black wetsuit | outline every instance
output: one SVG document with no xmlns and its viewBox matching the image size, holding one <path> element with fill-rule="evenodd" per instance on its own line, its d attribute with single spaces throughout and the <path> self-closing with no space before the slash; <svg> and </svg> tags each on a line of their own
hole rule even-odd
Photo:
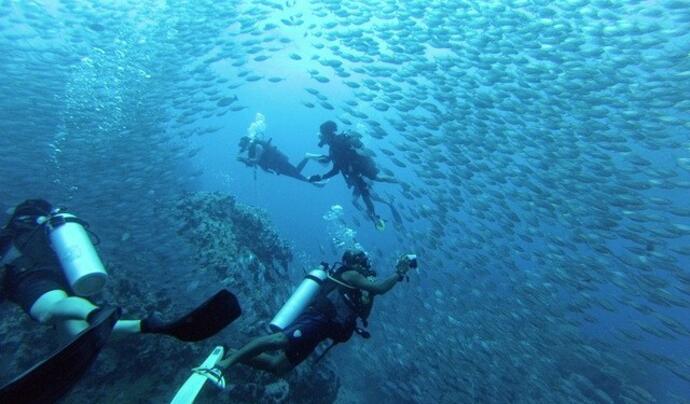
<svg viewBox="0 0 690 404">
<path fill-rule="evenodd" d="M 363 154 L 359 151 L 363 148 L 362 142 L 348 134 L 340 134 L 333 137 L 329 142 L 329 157 L 333 165 L 330 171 L 323 175 L 321 179 L 328 179 L 340 172 L 343 176 L 349 188 L 353 188 L 353 193 L 355 198 L 362 197 L 367 209 L 368 214 L 372 220 L 377 220 L 378 216 L 375 212 L 371 185 L 367 179 L 372 180 L 377 180 L 379 171 L 373 159 L 369 156 Z"/>
<path fill-rule="evenodd" d="M 354 176 L 362 176 L 373 180 L 377 179 L 379 171 L 373 159 L 369 156 L 362 153 L 363 145 L 360 140 L 346 134 L 340 134 L 333 137 L 329 142 L 329 158 L 333 165 L 330 171 L 323 175 L 322 179 L 327 179 L 334 176 L 340 171 L 345 177 Z"/>
<path fill-rule="evenodd" d="M 3 266 L 2 295 L 21 306 L 28 313 L 35 302 L 45 293 L 54 290 L 68 291 L 69 287 L 56 254 L 52 249 L 47 234 L 42 226 L 38 226 L 34 229 L 15 236 L 12 243 L 21 255 Z"/>
<path fill-rule="evenodd" d="M 284 175 L 307 182 L 309 180 L 300 173 L 308 161 L 305 159 L 297 166 L 292 165 L 289 161 L 288 157 L 277 149 L 277 147 L 273 146 L 270 141 L 253 140 L 248 149 L 248 155 L 249 159 L 255 161 L 263 169 L 270 172 L 274 172 L 279 175 Z"/>
</svg>

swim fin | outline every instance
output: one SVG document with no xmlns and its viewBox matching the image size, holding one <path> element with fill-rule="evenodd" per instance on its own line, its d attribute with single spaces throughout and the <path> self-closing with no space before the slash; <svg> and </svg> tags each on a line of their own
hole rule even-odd
<svg viewBox="0 0 690 404">
<path fill-rule="evenodd" d="M 235 295 L 226 289 L 222 289 L 212 297 L 187 314 L 176 320 L 171 322 L 165 322 L 155 317 L 150 317 L 142 320 L 141 327 L 142 333 L 146 333 L 163 334 L 171 336 L 183 341 L 199 341 L 214 335 L 220 331 L 226 326 L 238 318 L 241 314 L 241 308 Z"/>
<path fill-rule="evenodd" d="M 90 327 L 80 333 L 69 343 L 48 358 L 37 364 L 4 386 L 0 390 L 0 402 L 7 403 L 29 402 L 34 403 L 53 403 L 69 392 L 91 366 L 100 351 L 107 341 L 116 322 L 120 316 L 121 311 L 118 307 L 101 311 L 94 319 Z"/>
<path fill-rule="evenodd" d="M 200 366 L 192 369 L 192 373 L 176 394 L 170 404 L 192 404 L 207 381 L 210 381 L 221 389 L 225 389 L 225 380 L 221 371 L 214 366 L 223 358 L 225 351 L 224 346 L 217 346 Z"/>
</svg>

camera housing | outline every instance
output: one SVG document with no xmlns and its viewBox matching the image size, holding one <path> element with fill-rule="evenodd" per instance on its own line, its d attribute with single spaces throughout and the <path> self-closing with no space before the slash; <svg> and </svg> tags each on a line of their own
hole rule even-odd
<svg viewBox="0 0 690 404">
<path fill-rule="evenodd" d="M 408 259 L 409 263 L 409 267 L 414 269 L 418 268 L 418 264 L 417 255 L 415 254 L 407 254 L 406 257 Z"/>
</svg>

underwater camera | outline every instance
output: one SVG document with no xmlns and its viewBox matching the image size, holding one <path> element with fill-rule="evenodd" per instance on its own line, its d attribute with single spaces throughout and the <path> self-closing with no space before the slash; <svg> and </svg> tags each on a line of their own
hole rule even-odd
<svg viewBox="0 0 690 404">
<path fill-rule="evenodd" d="M 405 256 L 409 261 L 409 267 L 413 269 L 417 269 L 418 268 L 418 264 L 417 255 L 415 254 L 408 254 Z"/>
</svg>

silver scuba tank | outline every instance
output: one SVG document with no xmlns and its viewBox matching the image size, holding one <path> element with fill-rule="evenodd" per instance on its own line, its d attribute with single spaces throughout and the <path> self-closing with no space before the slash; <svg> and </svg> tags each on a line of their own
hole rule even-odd
<svg viewBox="0 0 690 404">
<path fill-rule="evenodd" d="M 88 296 L 98 293 L 103 287 L 107 279 L 107 273 L 96 251 L 89 235 L 76 216 L 58 211 L 46 219 L 46 226 L 52 247 L 59 259 L 65 276 L 75 294 L 82 296 Z"/>
<path fill-rule="evenodd" d="M 319 291 L 322 284 L 328 278 L 328 274 L 323 269 L 315 269 L 308 273 L 302 282 L 291 296 L 274 317 L 269 325 L 272 331 L 277 332 L 283 330 L 289 325 L 307 308 Z"/>
</svg>

